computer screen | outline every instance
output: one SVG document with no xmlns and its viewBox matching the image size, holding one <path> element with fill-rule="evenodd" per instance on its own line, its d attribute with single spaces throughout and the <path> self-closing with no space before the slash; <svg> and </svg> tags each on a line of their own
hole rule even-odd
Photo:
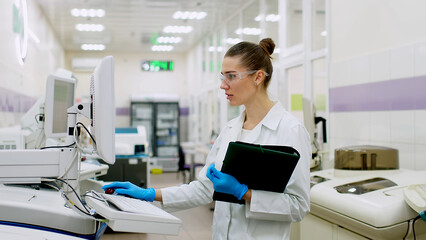
<svg viewBox="0 0 426 240">
<path fill-rule="evenodd" d="M 91 132 L 96 142 L 95 145 L 97 154 L 106 162 L 113 165 L 115 161 L 115 108 L 114 85 L 114 61 L 112 56 L 107 56 L 101 60 L 101 61 L 94 70 L 91 81 L 91 102 L 92 107 L 91 116 L 92 114 Z"/>
<path fill-rule="evenodd" d="M 46 89 L 45 104 L 44 114 L 45 122 L 45 133 L 47 138 L 59 138 L 66 137 L 68 133 L 67 130 L 67 109 L 73 106 L 75 101 L 75 87 L 76 83 L 75 79 L 70 78 L 66 78 L 55 75 L 49 75 L 47 79 Z"/>
</svg>

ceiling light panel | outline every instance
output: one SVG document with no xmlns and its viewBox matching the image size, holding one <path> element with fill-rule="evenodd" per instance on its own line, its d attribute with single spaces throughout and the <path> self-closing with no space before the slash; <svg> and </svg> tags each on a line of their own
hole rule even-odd
<svg viewBox="0 0 426 240">
<path fill-rule="evenodd" d="M 151 50 L 154 51 L 158 51 L 165 52 L 172 51 L 174 47 L 170 45 L 155 45 L 153 46 L 152 46 Z"/>
<path fill-rule="evenodd" d="M 191 20 L 196 19 L 194 20 L 199 20 L 204 19 L 207 15 L 207 13 L 205 12 L 198 12 L 194 11 L 190 12 L 191 11 L 187 11 L 181 12 L 183 11 L 178 11 L 174 13 L 173 16 L 174 19 L 180 19 L 187 20 L 187 19 Z"/>
<path fill-rule="evenodd" d="M 253 35 L 260 35 L 261 31 L 261 29 L 257 28 L 238 28 L 235 32 L 236 34 Z"/>
<path fill-rule="evenodd" d="M 38 4 L 50 23 L 64 49 L 68 51 L 81 51 L 81 44 L 88 43 L 105 44 L 108 51 L 122 51 L 127 52 L 144 51 L 150 51 L 153 43 L 149 41 L 141 42 L 141 34 L 147 33 L 149 40 L 153 35 L 182 37 L 182 41 L 176 44 L 172 43 L 160 43 L 174 46 L 173 52 L 185 53 L 195 46 L 210 31 L 214 29 L 229 16 L 240 10 L 247 1 L 243 0 L 178 0 L 127 0 L 123 1 L 115 0 L 33 0 Z M 171 18 L 178 9 L 182 12 L 206 12 L 207 16 L 200 20 L 178 20 Z M 84 23 L 103 24 L 105 29 L 101 32 L 81 32 L 76 30 L 75 25 Z M 164 27 L 169 25 L 193 26 L 192 30 L 184 35 L 184 33 L 167 33 L 163 32 Z M 121 36 L 109 42 L 103 41 L 103 36 Z M 74 41 L 75 37 L 79 37 L 79 41 Z M 73 11 L 75 17 L 70 13 L 74 9 L 78 9 Z M 96 9 L 96 14 L 90 9 Z"/>
<path fill-rule="evenodd" d="M 71 10 L 71 15 L 75 17 L 104 17 L 105 15 L 105 10 L 103 9 L 79 9 L 75 8 Z"/>
<path fill-rule="evenodd" d="M 225 41 L 227 44 L 232 45 L 236 44 L 242 41 L 241 39 L 237 38 L 227 38 Z"/>
<path fill-rule="evenodd" d="M 166 26 L 163 30 L 163 32 L 168 33 L 188 33 L 192 31 L 194 29 L 190 26 Z"/>
<path fill-rule="evenodd" d="M 180 37 L 158 37 L 157 40 L 158 43 L 178 43 L 182 41 L 182 38 Z"/>
<path fill-rule="evenodd" d="M 280 18 L 280 15 L 274 14 L 269 14 L 265 16 L 262 15 L 258 15 L 254 20 L 258 22 L 261 21 L 262 17 L 264 17 L 266 22 L 278 22 Z"/>
<path fill-rule="evenodd" d="M 101 51 L 105 50 L 105 45 L 103 44 L 82 44 L 81 47 L 82 50 L 89 51 Z"/>
<path fill-rule="evenodd" d="M 100 24 L 78 24 L 74 27 L 79 31 L 85 31 L 96 32 L 100 32 L 104 30 L 104 25 Z"/>
</svg>

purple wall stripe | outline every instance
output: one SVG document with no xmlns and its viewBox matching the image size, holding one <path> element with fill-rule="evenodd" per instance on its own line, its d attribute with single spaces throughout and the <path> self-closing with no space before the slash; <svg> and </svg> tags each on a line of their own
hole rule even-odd
<svg viewBox="0 0 426 240">
<path fill-rule="evenodd" d="M 0 87 L 0 111 L 14 113 L 24 113 L 28 111 L 36 101 L 36 99 L 20 93 L 18 93 L 14 91 Z"/>
<path fill-rule="evenodd" d="M 130 116 L 130 108 L 126 107 L 121 107 L 123 108 L 116 108 L 116 115 L 119 116 Z"/>
<path fill-rule="evenodd" d="M 372 111 L 410 110 L 426 109 L 426 76 L 415 77 L 362 84 L 342 87 L 330 88 L 330 112 Z"/>
<path fill-rule="evenodd" d="M 123 107 L 121 108 L 116 108 L 116 115 L 119 116 L 130 116 L 130 108 Z M 189 116 L 189 108 L 187 107 L 182 107 L 184 108 L 180 108 L 180 116 Z"/>
<path fill-rule="evenodd" d="M 21 113 L 26 113 L 33 105 L 38 99 L 4 88 L 0 87 L 0 112 Z M 117 107 L 116 110 L 116 116 L 130 116 L 130 108 L 126 107 Z M 185 107 L 180 109 L 180 116 L 189 116 L 189 108 Z"/>
<path fill-rule="evenodd" d="M 183 107 L 181 108 L 180 109 L 180 116 L 189 116 L 189 107 Z"/>
</svg>

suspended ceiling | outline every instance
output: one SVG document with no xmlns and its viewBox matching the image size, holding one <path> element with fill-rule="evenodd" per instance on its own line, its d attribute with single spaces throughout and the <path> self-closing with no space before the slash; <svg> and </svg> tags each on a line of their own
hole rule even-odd
<svg viewBox="0 0 426 240">
<path fill-rule="evenodd" d="M 132 52 L 145 51 L 150 51 L 157 36 L 179 36 L 183 39 L 180 43 L 174 44 L 173 52 L 186 52 L 204 36 L 216 28 L 222 22 L 242 7 L 248 1 L 238 0 L 119 0 L 37 0 L 40 7 L 50 22 L 65 50 L 70 51 L 81 51 L 81 45 L 85 43 L 92 43 L 105 44 L 106 50 L 115 51 L 128 51 Z M 105 9 L 105 15 L 103 18 L 79 17 L 73 17 L 70 10 L 75 8 L 98 9 Z M 207 17 L 201 20 L 179 20 L 173 19 L 173 14 L 177 11 L 203 11 L 207 13 Z M 174 25 L 193 26 L 193 31 L 187 34 L 167 34 L 163 32 L 164 26 Z M 104 32 L 80 32 L 76 30 L 76 24 L 85 24 L 101 24 L 105 26 Z"/>
</svg>

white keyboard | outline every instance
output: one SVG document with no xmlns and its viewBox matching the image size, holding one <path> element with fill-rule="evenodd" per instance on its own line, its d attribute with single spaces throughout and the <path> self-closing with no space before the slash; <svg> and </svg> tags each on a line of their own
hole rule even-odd
<svg viewBox="0 0 426 240">
<path fill-rule="evenodd" d="M 124 232 L 147 233 L 178 235 L 182 221 L 174 216 L 149 202 L 144 201 L 123 196 L 100 193 L 88 193 L 85 199 L 88 206 L 97 213 L 108 220 L 108 226 L 112 228 L 115 231 Z M 105 199 L 101 200 L 99 195 Z"/>
<path fill-rule="evenodd" d="M 169 214 L 160 208 L 159 208 L 148 202 L 137 199 L 132 198 L 118 195 L 104 194 L 100 194 L 106 199 L 107 199 L 110 204 L 112 204 L 120 210 L 123 211 L 134 213 L 139 213 L 160 216 L 168 216 Z"/>
</svg>

